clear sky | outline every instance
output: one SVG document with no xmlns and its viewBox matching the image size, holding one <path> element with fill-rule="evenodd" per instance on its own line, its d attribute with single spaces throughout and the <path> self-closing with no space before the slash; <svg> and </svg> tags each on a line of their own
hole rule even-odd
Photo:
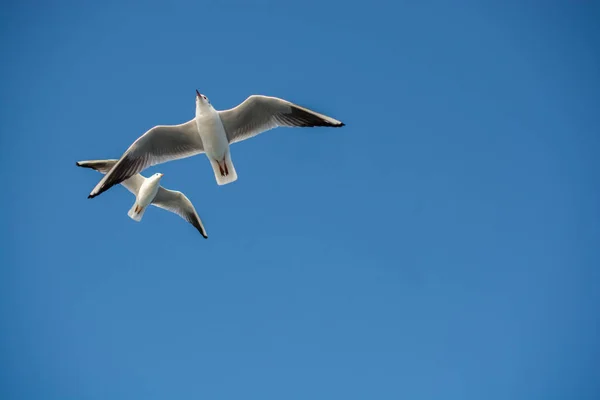
<svg viewBox="0 0 600 400">
<path fill-rule="evenodd" d="M 67 2 L 7 2 L 0 13 L 0 146 L 0 175 L 3 182 L 0 267 L 0 398 L 5 399 L 523 399 L 597 399 L 600 395 L 600 192 L 598 188 L 600 137 L 600 7 L 578 2 L 322 1 L 316 2 Z M 135 199 L 120 185 L 92 200 L 86 197 L 102 175 L 74 166 L 78 159 L 118 158 L 136 138 L 154 125 L 183 123 L 193 117 L 195 88 L 208 96 L 217 110 L 230 108 L 254 93 L 281 97 L 346 122 L 344 129 L 277 129 L 231 147 L 239 181 L 218 187 L 205 155 L 156 166 L 143 173 L 163 172 L 163 186 L 182 191 L 194 202 L 210 236 L 205 241 L 192 226 L 167 211 L 151 208 L 139 224 L 126 216 Z"/>
</svg>

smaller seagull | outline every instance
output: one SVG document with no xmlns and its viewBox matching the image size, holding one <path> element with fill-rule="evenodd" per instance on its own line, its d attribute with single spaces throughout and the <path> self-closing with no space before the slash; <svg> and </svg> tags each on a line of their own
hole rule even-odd
<svg viewBox="0 0 600 400">
<path fill-rule="evenodd" d="M 137 222 L 141 221 L 147 207 L 150 204 L 172 212 L 180 216 L 194 226 L 204 238 L 208 238 L 206 231 L 200 218 L 191 202 L 182 192 L 169 190 L 160 186 L 160 181 L 163 176 L 163 173 L 157 173 L 147 178 L 140 174 L 136 174 L 121 182 L 124 187 L 136 196 L 136 201 L 128 213 L 128 216 Z M 78 167 L 90 168 L 105 174 L 119 161 L 113 158 L 108 160 L 90 160 L 75 162 Z"/>
</svg>

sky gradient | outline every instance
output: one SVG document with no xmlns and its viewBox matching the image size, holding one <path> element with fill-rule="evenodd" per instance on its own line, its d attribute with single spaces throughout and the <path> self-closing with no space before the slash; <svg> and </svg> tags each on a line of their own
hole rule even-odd
<svg viewBox="0 0 600 400">
<path fill-rule="evenodd" d="M 196 2 L 8 2 L 0 17 L 0 44 L 4 60 L 0 65 L 0 176 L 3 182 L 0 267 L 0 398 L 5 399 L 403 399 L 597 399 L 600 395 L 600 193 L 598 186 L 600 138 L 600 7 L 563 1 L 451 2 L 419 2 Z M 192 226 L 165 210 L 149 209 L 139 224 L 126 216 L 135 198 L 120 185 L 89 201 L 86 197 L 102 175 L 74 166 L 77 160 L 118 158 L 137 137 L 156 124 L 178 124 L 193 118 L 195 89 L 208 96 L 216 109 L 232 108 L 252 93 L 277 96 L 342 120 L 344 129 L 277 129 L 231 147 L 239 180 L 220 188 L 204 155 L 152 167 L 142 174 L 163 173 L 162 186 L 186 193 L 202 218 L 210 239 L 204 240 Z"/>
</svg>

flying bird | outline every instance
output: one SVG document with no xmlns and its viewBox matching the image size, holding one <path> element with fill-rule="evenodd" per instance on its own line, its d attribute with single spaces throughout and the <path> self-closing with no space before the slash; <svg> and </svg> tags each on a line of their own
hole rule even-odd
<svg viewBox="0 0 600 400">
<path fill-rule="evenodd" d="M 129 217 L 138 222 L 141 220 L 147 208 L 150 204 L 172 212 L 178 215 L 194 226 L 204 238 L 208 238 L 206 231 L 201 220 L 192 203 L 182 192 L 169 190 L 159 185 L 160 181 L 163 176 L 161 173 L 157 173 L 147 178 L 140 174 L 136 174 L 120 182 L 128 190 L 136 196 L 136 201 L 128 213 Z M 107 160 L 92 160 L 75 162 L 78 167 L 90 168 L 105 174 L 118 162 L 114 159 Z"/>
<path fill-rule="evenodd" d="M 341 127 L 346 125 L 337 120 L 279 98 L 259 95 L 251 95 L 243 102 L 232 109 L 220 111 L 215 110 L 207 97 L 196 90 L 196 105 L 195 118 L 185 123 L 177 125 L 161 125 L 153 127 L 136 140 L 99 182 L 87 197 L 93 198 L 119 183 L 151 166 L 204 153 L 210 161 L 218 185 L 224 185 L 237 180 L 237 174 L 231 159 L 230 144 L 245 140 L 277 127 Z"/>
</svg>

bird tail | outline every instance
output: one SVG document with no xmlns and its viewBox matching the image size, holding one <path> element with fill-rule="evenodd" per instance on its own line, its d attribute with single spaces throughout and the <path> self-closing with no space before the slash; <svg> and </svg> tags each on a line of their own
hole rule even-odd
<svg viewBox="0 0 600 400">
<path fill-rule="evenodd" d="M 140 222 L 144 214 L 147 207 L 143 207 L 139 206 L 136 201 L 128 213 L 128 216 L 132 219 L 137 222 Z"/>
<path fill-rule="evenodd" d="M 215 175 L 216 180 L 219 185 L 225 185 L 233 182 L 237 180 L 237 174 L 234 166 L 231 159 L 229 150 L 228 149 L 223 159 L 219 161 L 209 158 Z"/>
</svg>

